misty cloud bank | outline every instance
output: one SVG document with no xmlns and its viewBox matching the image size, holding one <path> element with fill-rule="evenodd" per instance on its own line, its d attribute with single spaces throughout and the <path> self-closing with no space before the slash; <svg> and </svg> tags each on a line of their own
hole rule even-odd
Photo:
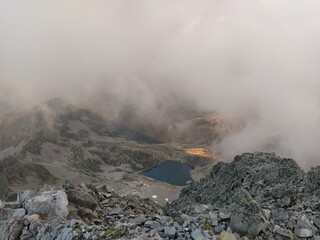
<svg viewBox="0 0 320 240">
<path fill-rule="evenodd" d="M 316 0 L 259 0 L 151 1 L 108 0 L 80 1 L 0 0 L 0 100 L 7 103 L 0 105 L 0 110 L 11 104 L 15 106 L 29 105 L 53 97 L 62 97 L 74 103 L 94 108 L 113 120 L 121 116 L 124 108 L 132 108 L 133 115 L 145 118 L 155 124 L 168 124 L 188 112 L 216 111 L 229 118 L 242 116 L 247 120 L 244 128 L 227 136 L 218 147 L 223 151 L 226 159 L 245 151 L 266 150 L 294 158 L 304 166 L 317 165 L 320 161 L 320 94 L 320 2 Z"/>
</svg>

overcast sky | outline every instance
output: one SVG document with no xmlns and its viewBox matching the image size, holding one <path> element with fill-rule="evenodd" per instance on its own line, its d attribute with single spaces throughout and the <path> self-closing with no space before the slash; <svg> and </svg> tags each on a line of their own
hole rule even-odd
<svg viewBox="0 0 320 240">
<path fill-rule="evenodd" d="M 273 150 L 282 155 L 293 157 L 305 166 L 320 164 L 320 97 L 320 0 L 180 0 L 136 0 L 93 0 L 89 1 L 73 0 L 0 0 L 0 98 L 27 105 L 53 97 L 62 97 L 72 102 L 96 107 L 102 111 L 116 117 L 121 108 L 129 104 L 142 116 L 152 116 L 159 121 L 164 121 L 185 105 L 204 111 L 216 111 L 229 118 L 244 117 L 247 121 L 244 129 L 229 135 L 219 146 L 227 158 L 245 151 L 264 150 Z"/>
</svg>

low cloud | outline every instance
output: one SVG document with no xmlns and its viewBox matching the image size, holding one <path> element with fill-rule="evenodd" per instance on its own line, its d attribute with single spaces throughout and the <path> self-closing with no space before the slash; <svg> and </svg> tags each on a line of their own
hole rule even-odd
<svg viewBox="0 0 320 240">
<path fill-rule="evenodd" d="M 53 97 L 61 97 L 78 104 L 96 109 L 112 119 L 123 117 L 124 109 L 130 109 L 139 120 L 146 118 L 156 124 L 167 124 L 183 117 L 185 112 L 216 111 L 231 119 L 241 116 L 245 121 L 245 127 L 230 134 L 218 146 L 227 159 L 242 152 L 259 150 L 272 151 L 294 158 L 304 167 L 319 164 L 320 120 L 319 92 L 320 88 L 320 69 L 318 65 L 320 58 L 320 2 L 316 0 L 259 0 L 172 1 L 120 0 L 99 1 L 39 1 L 0 0 L 0 67 L 1 101 L 16 106 L 30 105 Z M 0 111 L 7 105 L 1 104 Z"/>
</svg>

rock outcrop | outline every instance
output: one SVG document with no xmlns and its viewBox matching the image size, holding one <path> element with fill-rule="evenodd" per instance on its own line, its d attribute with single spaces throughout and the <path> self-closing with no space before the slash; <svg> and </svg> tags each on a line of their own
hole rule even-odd
<svg viewBox="0 0 320 240">
<path fill-rule="evenodd" d="M 236 157 L 232 163 L 220 163 L 213 167 L 211 174 L 197 183 L 193 183 L 183 190 L 179 199 L 163 208 L 150 199 L 144 199 L 133 195 L 121 196 L 114 192 L 109 190 L 107 185 L 83 184 L 76 186 L 67 184 L 60 188 L 53 188 L 45 186 L 37 191 L 24 191 L 19 193 L 16 202 L 0 202 L 0 239 L 10 240 L 21 239 L 25 240 L 36 239 L 44 240 L 55 239 L 62 240 L 81 239 L 153 239 L 206 240 L 210 239 L 229 240 L 267 239 L 288 240 L 320 240 L 320 188 L 319 174 L 320 168 L 314 168 L 305 174 L 293 160 L 281 158 L 274 154 L 266 153 L 247 153 Z"/>
<path fill-rule="evenodd" d="M 258 153 L 246 153 L 235 157 L 234 161 L 230 163 L 219 163 L 213 167 L 210 175 L 204 178 L 198 183 L 194 183 L 182 191 L 180 198 L 167 207 L 168 212 L 174 215 L 185 214 L 193 214 L 195 205 L 209 205 L 231 215 L 229 220 L 224 221 L 220 218 L 220 222 L 215 221 L 213 225 L 216 229 L 220 226 L 224 230 L 230 229 L 238 234 L 251 238 L 266 239 L 316 239 L 320 230 L 317 225 L 320 214 L 319 208 L 320 196 L 319 192 L 320 182 L 320 167 L 312 169 L 306 174 L 297 164 L 294 160 L 279 157 L 272 153 Z"/>
</svg>

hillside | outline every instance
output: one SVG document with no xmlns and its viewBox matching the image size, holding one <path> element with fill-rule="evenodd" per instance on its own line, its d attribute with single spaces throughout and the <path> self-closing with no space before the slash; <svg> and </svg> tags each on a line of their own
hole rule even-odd
<svg viewBox="0 0 320 240">
<path fill-rule="evenodd" d="M 108 181 L 104 184 L 83 184 L 76 186 L 68 183 L 60 187 L 51 187 L 46 185 L 34 191 L 24 190 L 18 194 L 18 198 L 11 202 L 0 201 L 0 239 L 49 239 L 72 240 L 134 239 L 138 240 L 151 239 L 155 240 L 172 239 L 208 240 L 212 239 L 227 240 L 246 240 L 251 239 L 264 240 L 268 239 L 287 240 L 298 240 L 319 239 L 320 219 L 320 211 L 319 204 L 320 196 L 319 185 L 320 167 L 311 169 L 308 173 L 304 173 L 294 160 L 279 157 L 272 153 L 247 153 L 236 157 L 232 163 L 220 163 L 214 166 L 210 175 L 184 189 L 178 199 L 164 208 L 154 202 L 154 199 L 131 195 L 121 196 L 117 192 L 110 190 Z"/>
<path fill-rule="evenodd" d="M 162 142 L 155 139 L 151 139 L 142 133 L 129 129 L 118 123 L 108 122 L 96 113 L 72 105 L 60 99 L 53 99 L 31 109 L 17 112 L 11 112 L 0 117 L 0 163 L 2 167 L 0 171 L 1 184 L 0 189 L 0 196 L 4 197 L 11 191 L 16 192 L 21 189 L 28 188 L 34 188 L 44 183 L 55 184 L 59 185 L 67 181 L 77 185 L 83 182 L 99 182 L 108 179 L 122 179 L 125 175 L 128 180 L 128 174 L 151 168 L 166 160 L 173 159 L 191 164 L 195 167 L 202 167 L 212 164 L 214 160 L 213 155 L 201 155 L 188 151 L 190 144 L 175 142 Z M 202 145 L 202 149 L 207 147 Z"/>
</svg>

